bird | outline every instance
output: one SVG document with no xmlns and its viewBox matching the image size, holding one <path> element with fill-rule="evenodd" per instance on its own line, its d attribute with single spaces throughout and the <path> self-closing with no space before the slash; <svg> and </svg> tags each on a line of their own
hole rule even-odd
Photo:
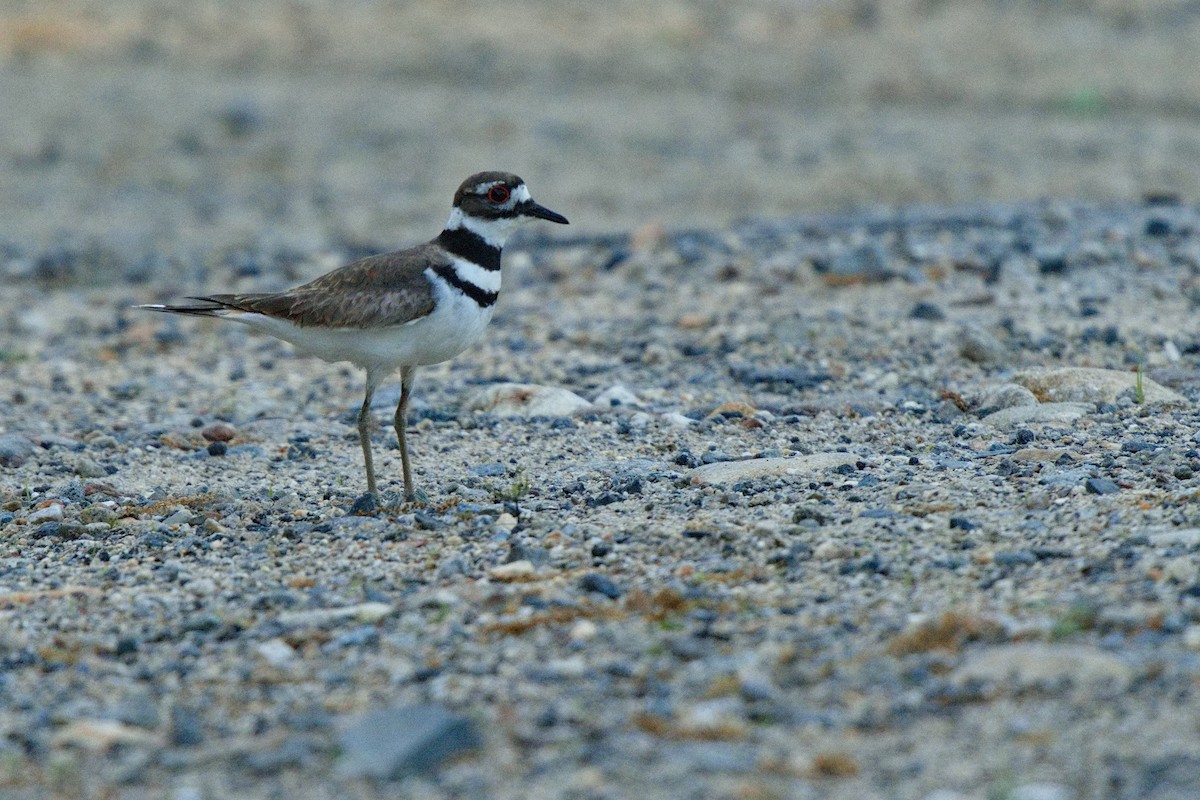
<svg viewBox="0 0 1200 800">
<path fill-rule="evenodd" d="M 421 502 L 428 498 L 414 486 L 406 436 L 406 413 L 417 368 L 450 360 L 479 340 L 492 317 L 501 286 L 501 249 L 519 224 L 534 218 L 569 225 L 567 218 L 535 202 L 522 178 L 507 171 L 485 171 L 468 176 L 455 191 L 450 216 L 439 235 L 426 243 L 353 261 L 305 284 L 280 292 L 193 296 L 183 305 L 147 304 L 137 307 L 159 312 L 233 320 L 288 342 L 299 350 L 330 362 L 349 362 L 365 370 L 365 396 L 356 422 L 364 459 L 368 496 L 377 501 L 377 485 L 369 434 L 370 408 L 374 393 L 384 379 L 399 370 L 401 390 L 393 421 L 400 451 L 405 500 Z"/>
</svg>

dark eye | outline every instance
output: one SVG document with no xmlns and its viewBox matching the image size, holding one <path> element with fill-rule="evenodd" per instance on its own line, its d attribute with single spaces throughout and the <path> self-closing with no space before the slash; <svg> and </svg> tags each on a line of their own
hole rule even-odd
<svg viewBox="0 0 1200 800">
<path fill-rule="evenodd" d="M 489 201 L 497 204 L 501 204 L 507 201 L 510 196 L 510 191 L 506 186 L 498 184 L 488 189 L 486 196 Z"/>
</svg>

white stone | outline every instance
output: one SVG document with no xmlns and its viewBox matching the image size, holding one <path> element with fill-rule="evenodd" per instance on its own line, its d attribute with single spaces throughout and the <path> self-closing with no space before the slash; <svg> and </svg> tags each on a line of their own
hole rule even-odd
<svg viewBox="0 0 1200 800">
<path fill-rule="evenodd" d="M 61 746 L 72 746 L 95 752 L 102 752 L 122 744 L 148 744 L 157 740 L 153 733 L 126 724 L 116 720 L 102 719 L 78 719 L 69 723 L 54 736 L 54 744 Z"/>
<path fill-rule="evenodd" d="M 586 673 L 587 665 L 582 656 L 571 656 L 566 658 L 554 659 L 545 662 L 544 667 L 546 672 L 559 678 L 580 678 Z"/>
<path fill-rule="evenodd" d="M 723 697 L 692 704 L 681 709 L 678 719 L 678 726 L 681 731 L 696 735 L 703 735 L 710 732 L 723 731 L 732 733 L 744 730 L 746 725 L 740 702 L 732 698 Z"/>
<path fill-rule="evenodd" d="M 1182 642 L 1185 647 L 1194 651 L 1200 651 L 1200 624 L 1192 624 L 1185 629 L 1182 635 Z"/>
<path fill-rule="evenodd" d="M 596 624 L 590 620 L 586 619 L 579 619 L 572 627 L 570 634 L 570 638 L 574 641 L 582 642 L 590 640 L 595 637 L 598 631 Z"/>
<path fill-rule="evenodd" d="M 492 579 L 500 581 L 520 581 L 530 579 L 536 575 L 536 570 L 532 562 L 525 560 L 518 560 L 496 566 L 489 570 L 489 575 Z"/>
<path fill-rule="evenodd" d="M 1198 567 L 1190 557 L 1169 558 L 1162 570 L 1163 577 L 1182 585 L 1190 585 L 1196 583 Z"/>
<path fill-rule="evenodd" d="M 281 624 L 289 626 L 317 626 L 342 623 L 348 621 L 357 621 L 365 623 L 375 622 L 393 613 L 394 605 L 377 602 L 369 602 L 355 605 L 323 609 L 318 609 L 284 612 L 279 615 L 278 620 Z"/>
<path fill-rule="evenodd" d="M 593 406 L 588 401 L 567 389 L 533 384 L 503 383 L 485 387 L 473 394 L 465 403 L 466 410 L 481 411 L 499 416 L 535 417 L 544 416 L 569 416 L 580 410 Z"/>
<path fill-rule="evenodd" d="M 852 556 L 854 552 L 852 547 L 841 542 L 830 540 L 825 540 L 819 544 L 814 548 L 813 555 L 815 559 L 825 561 L 848 557 Z"/>
<path fill-rule="evenodd" d="M 29 515 L 27 519 L 29 524 L 39 524 L 49 522 L 61 521 L 64 517 L 63 506 L 57 502 L 43 508 L 36 510 Z"/>
<path fill-rule="evenodd" d="M 259 656 L 270 665 L 276 667 L 282 667 L 293 661 L 296 657 L 296 652 L 287 642 L 280 638 L 274 638 L 259 644 L 256 649 Z"/>
</svg>

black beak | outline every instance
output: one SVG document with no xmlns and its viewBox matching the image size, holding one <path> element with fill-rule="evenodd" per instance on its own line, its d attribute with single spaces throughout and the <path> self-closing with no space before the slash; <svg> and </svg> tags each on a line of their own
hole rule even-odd
<svg viewBox="0 0 1200 800">
<path fill-rule="evenodd" d="M 560 224 L 569 224 L 568 220 L 563 216 L 546 208 L 531 200 L 527 200 L 519 206 L 520 213 L 524 215 L 536 217 Z"/>
</svg>

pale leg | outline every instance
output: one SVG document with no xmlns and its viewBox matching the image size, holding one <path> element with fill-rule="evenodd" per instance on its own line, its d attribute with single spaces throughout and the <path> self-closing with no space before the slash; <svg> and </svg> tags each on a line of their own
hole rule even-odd
<svg viewBox="0 0 1200 800">
<path fill-rule="evenodd" d="M 370 408 L 377 381 L 376 376 L 368 370 L 366 380 L 365 397 L 358 418 L 358 431 L 363 452 L 367 479 L 367 492 L 372 495 L 376 495 L 376 483 L 372 457 L 369 426 L 370 422 Z"/>
<path fill-rule="evenodd" d="M 421 499 L 414 489 L 411 473 L 410 460 L 406 440 L 406 414 L 415 371 L 415 367 L 403 367 L 400 372 L 401 378 L 401 392 L 394 419 L 394 425 L 398 440 L 402 463 L 402 469 L 406 500 L 412 501 Z"/>
</svg>

